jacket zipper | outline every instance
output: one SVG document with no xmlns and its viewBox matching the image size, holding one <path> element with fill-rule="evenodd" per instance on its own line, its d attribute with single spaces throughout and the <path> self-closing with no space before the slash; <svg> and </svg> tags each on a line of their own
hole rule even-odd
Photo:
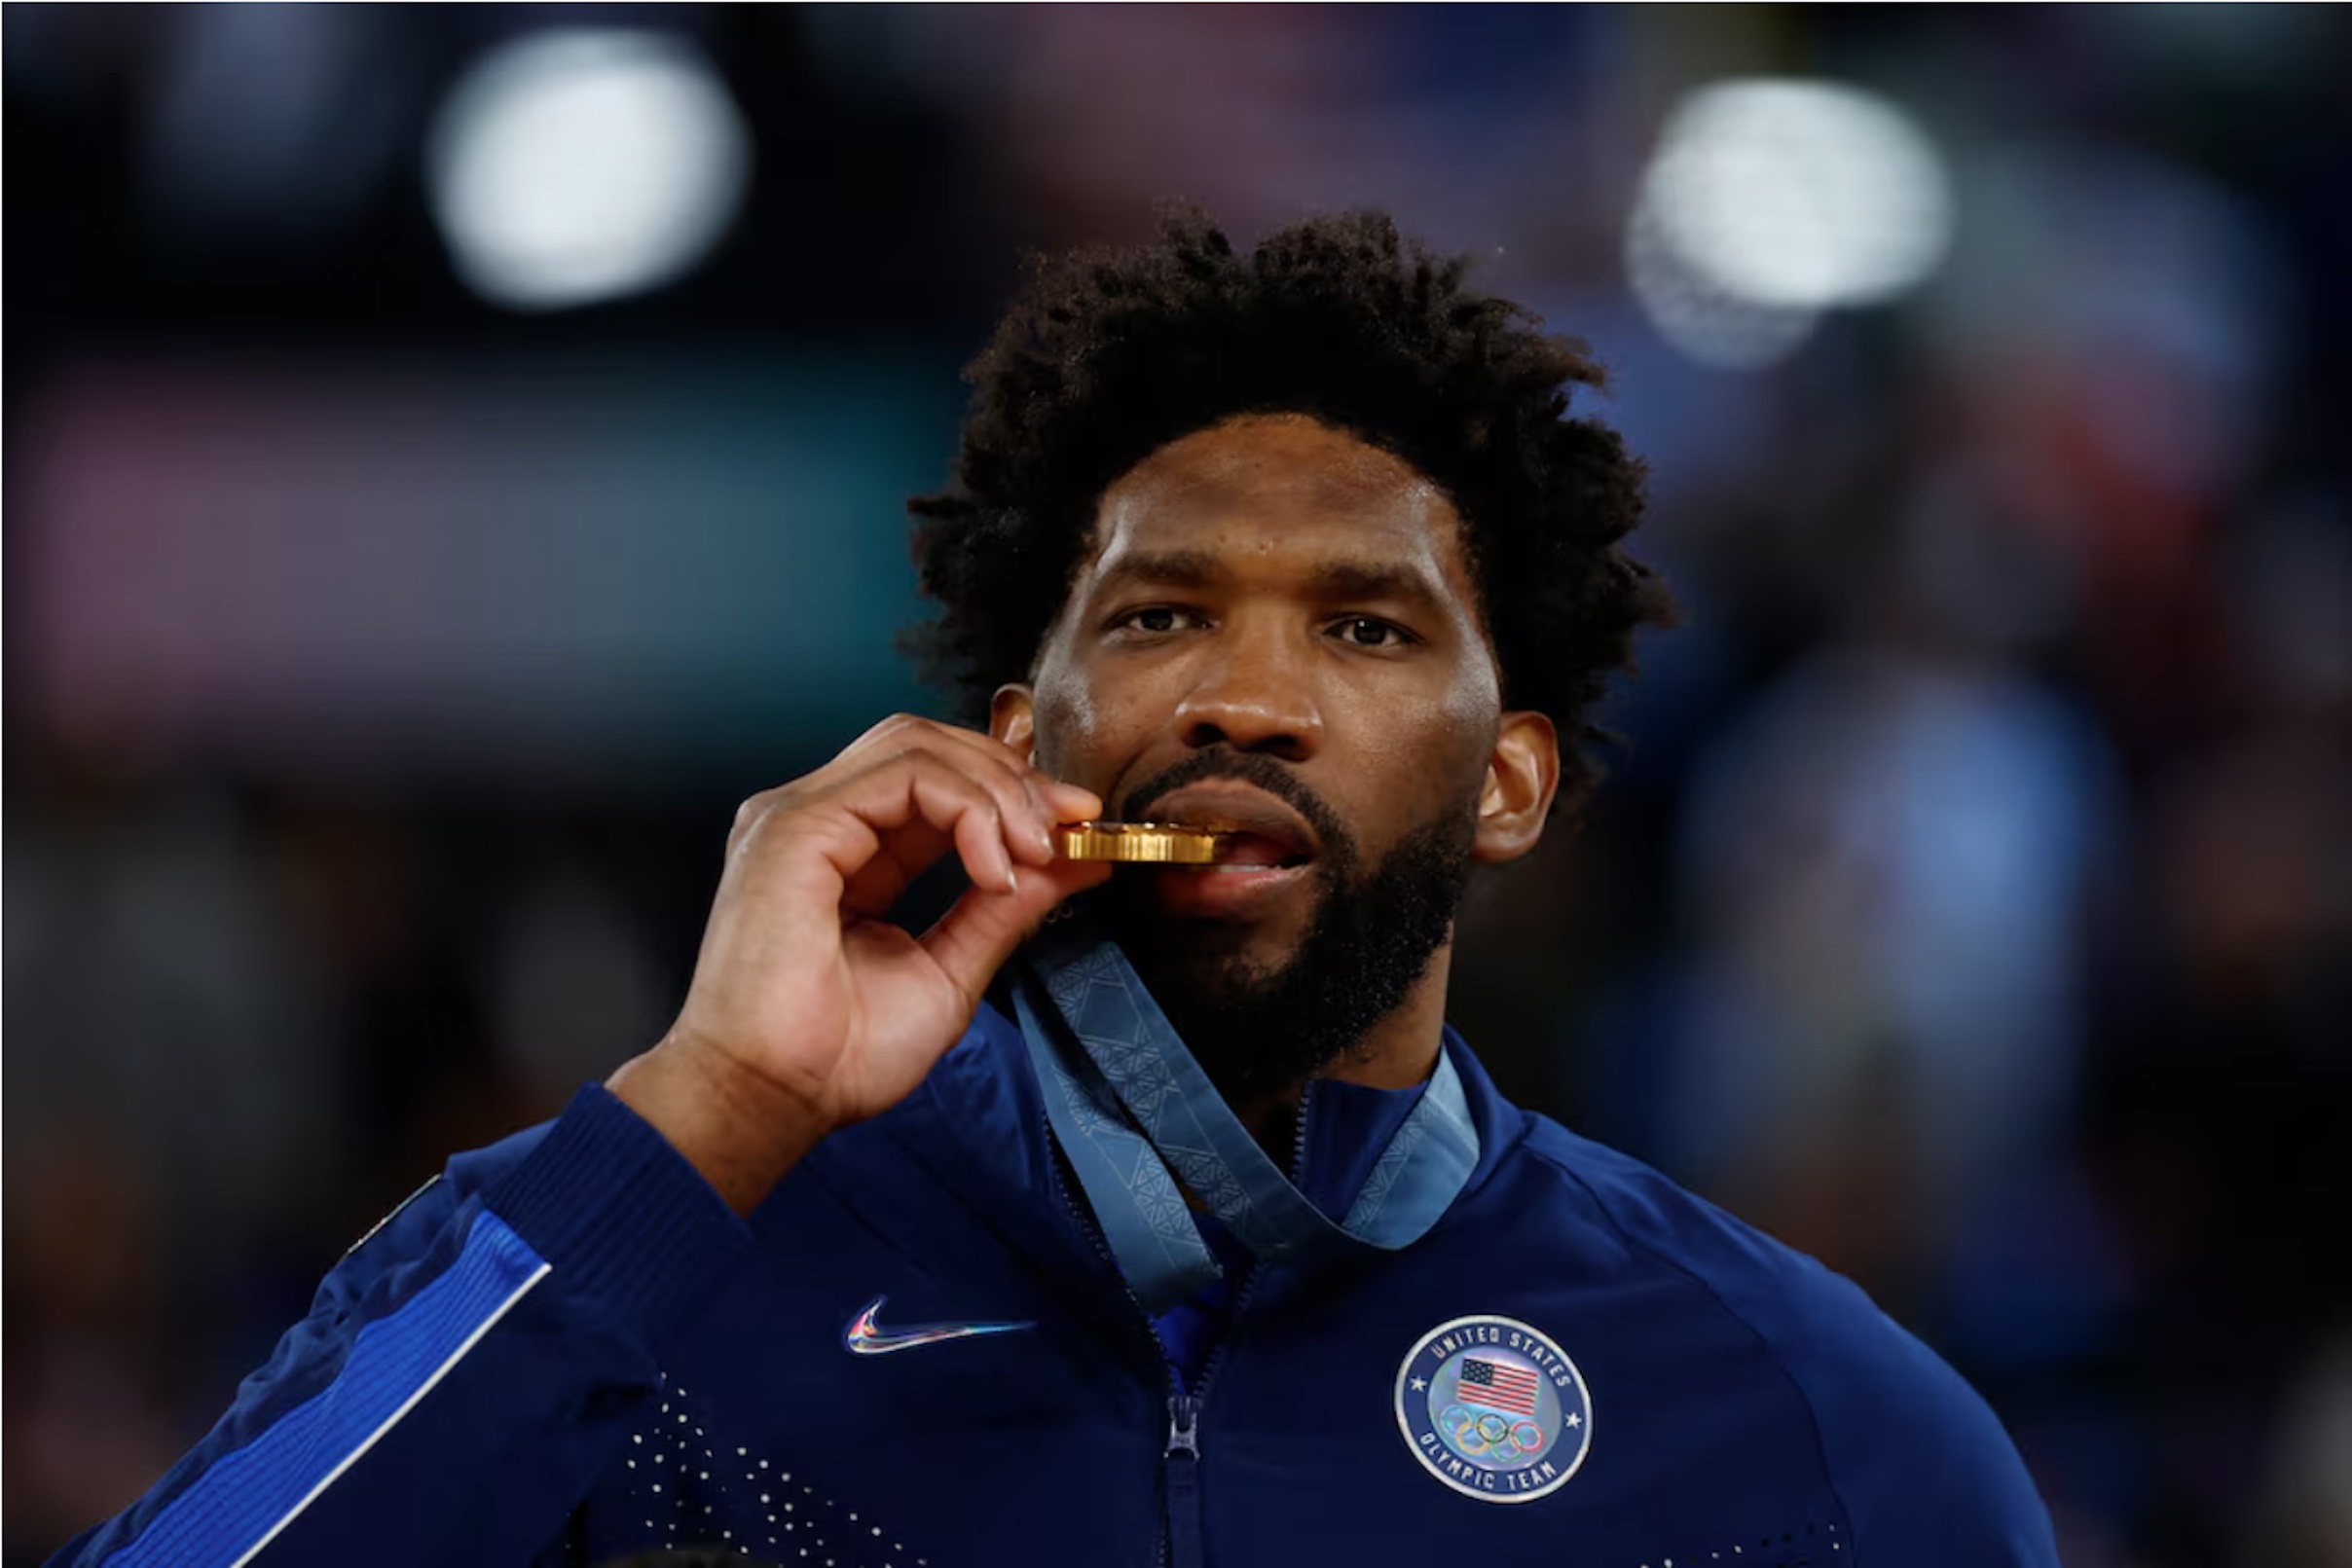
<svg viewBox="0 0 2352 1568">
<path fill-rule="evenodd" d="M 1153 1350 L 1161 1375 L 1162 1388 L 1171 1416 L 1171 1452 L 1175 1441 L 1174 1418 L 1183 1398 L 1165 1341 L 1161 1339 L 1151 1314 L 1126 1280 L 1096 1221 L 1076 1198 L 1062 1173 L 1063 1151 L 1054 1136 L 1049 1117 L 1041 1112 L 1040 1117 L 1046 1136 L 1049 1178 L 1056 1193 L 1091 1243 L 1099 1260 L 1120 1283 Z M 1158 1561 L 1165 1568 L 1169 1558 L 1169 1543 L 1163 1530 Z"/>
<path fill-rule="evenodd" d="M 1096 1220 L 1075 1199 L 1060 1170 L 1063 1156 L 1048 1118 L 1041 1112 L 1047 1138 L 1049 1176 L 1056 1191 L 1128 1298 L 1158 1357 L 1170 1421 L 1163 1456 L 1165 1513 L 1157 1560 L 1161 1568 L 1198 1568 L 1203 1562 L 1198 1493 L 1199 1421 L 1205 1394 L 1265 1271 L 1254 1263 L 1237 1293 L 1225 1333 L 1211 1350 L 1191 1392 L 1181 1388 L 1172 1360 L 1152 1316 L 1121 1272 Z M 1303 1087 L 1288 1176 L 1294 1185 L 1303 1178 L 1314 1084 L 1311 1079 Z"/>
<path fill-rule="evenodd" d="M 1226 1331 L 1211 1349 L 1190 1392 L 1175 1391 L 1171 1375 L 1169 1439 L 1162 1457 L 1166 1482 L 1166 1524 L 1160 1560 L 1164 1568 L 1196 1568 L 1206 1561 L 1201 1540 L 1198 1473 L 1200 1458 L 1199 1419 L 1206 1394 L 1265 1273 L 1265 1268 L 1254 1261 L 1236 1293 Z M 1314 1086 L 1312 1079 L 1303 1087 L 1288 1176 L 1295 1185 L 1303 1177 L 1307 1144 L 1307 1127 Z"/>
</svg>

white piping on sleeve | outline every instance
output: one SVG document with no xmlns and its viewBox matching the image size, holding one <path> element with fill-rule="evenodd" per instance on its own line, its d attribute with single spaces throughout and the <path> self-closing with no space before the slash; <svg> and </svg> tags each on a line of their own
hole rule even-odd
<svg viewBox="0 0 2352 1568">
<path fill-rule="evenodd" d="M 325 1476 L 245 1551 L 231 1568 L 245 1568 L 270 1543 L 346 1471 L 365 1454 L 456 1366 L 494 1326 L 552 1270 L 544 1261 L 478 1325 L 395 1410 Z"/>
</svg>

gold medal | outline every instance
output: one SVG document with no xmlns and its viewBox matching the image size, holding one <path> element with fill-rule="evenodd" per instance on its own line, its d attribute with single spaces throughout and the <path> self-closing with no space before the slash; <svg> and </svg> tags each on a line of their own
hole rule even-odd
<svg viewBox="0 0 2352 1568">
<path fill-rule="evenodd" d="M 1209 830 L 1168 823 L 1092 821 L 1058 825 L 1053 832 L 1059 856 L 1072 860 L 1205 865 L 1215 863 L 1222 834 Z"/>
</svg>

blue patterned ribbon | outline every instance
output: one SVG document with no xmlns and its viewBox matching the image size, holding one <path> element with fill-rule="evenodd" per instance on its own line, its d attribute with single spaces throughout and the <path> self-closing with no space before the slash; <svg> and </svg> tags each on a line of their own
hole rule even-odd
<svg viewBox="0 0 2352 1568">
<path fill-rule="evenodd" d="M 1029 970 L 1014 985 L 1014 1003 L 1055 1137 L 1069 1158 L 1123 1276 L 1155 1315 L 1194 1295 L 1223 1273 L 1186 1204 L 1187 1187 L 1262 1261 L 1296 1264 L 1359 1246 L 1395 1252 L 1424 1235 L 1450 1207 L 1477 1164 L 1478 1141 L 1457 1072 L 1442 1045 L 1431 1082 L 1376 1163 L 1341 1224 L 1335 1224 L 1274 1165 L 1208 1079 L 1117 944 L 1076 920 L 1050 926 L 1028 948 Z"/>
</svg>

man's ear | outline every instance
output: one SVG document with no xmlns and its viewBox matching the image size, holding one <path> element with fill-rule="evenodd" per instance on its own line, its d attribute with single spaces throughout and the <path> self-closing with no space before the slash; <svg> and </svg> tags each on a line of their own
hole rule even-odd
<svg viewBox="0 0 2352 1568">
<path fill-rule="evenodd" d="M 1557 733 L 1549 717 L 1529 711 L 1503 713 L 1481 795 L 1472 856 L 1481 863 L 1502 865 L 1529 853 L 1538 842 L 1561 778 Z"/>
<path fill-rule="evenodd" d="M 989 730 L 992 736 L 1035 765 L 1034 696 L 1032 688 L 1023 683 L 1009 683 L 997 689 L 992 698 Z"/>
</svg>

